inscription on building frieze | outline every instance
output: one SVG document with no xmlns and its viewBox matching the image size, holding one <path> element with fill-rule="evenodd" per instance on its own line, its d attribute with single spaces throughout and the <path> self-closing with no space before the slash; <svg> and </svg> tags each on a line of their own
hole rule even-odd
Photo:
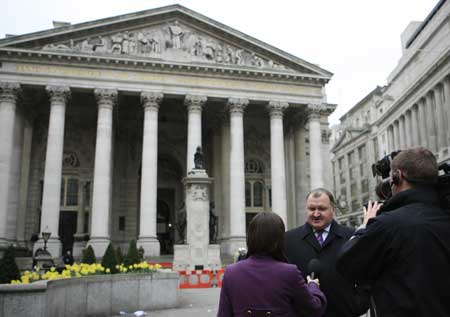
<svg viewBox="0 0 450 317">
<path fill-rule="evenodd" d="M 122 55 L 130 55 L 157 58 L 170 61 L 204 62 L 209 63 L 231 65 L 240 65 L 257 68 L 280 69 L 286 68 L 282 65 L 248 50 L 237 47 L 200 33 L 193 29 L 176 21 L 168 23 L 137 30 L 124 31 L 112 34 L 85 38 L 81 40 L 71 40 L 61 43 L 54 43 L 46 45 L 40 49 L 47 51 L 77 52 L 93 54 Z"/>
</svg>

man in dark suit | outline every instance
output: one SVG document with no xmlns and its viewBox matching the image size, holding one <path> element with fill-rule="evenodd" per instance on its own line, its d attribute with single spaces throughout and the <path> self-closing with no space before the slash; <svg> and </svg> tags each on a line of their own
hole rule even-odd
<svg viewBox="0 0 450 317">
<path fill-rule="evenodd" d="M 347 317 L 358 316 L 366 312 L 369 306 L 369 296 L 367 292 L 346 281 L 336 270 L 335 265 L 337 257 L 342 246 L 353 234 L 353 230 L 347 227 L 338 224 L 334 219 L 335 209 L 336 209 L 334 197 L 327 189 L 319 188 L 311 191 L 307 196 L 307 223 L 286 233 L 286 254 L 290 263 L 295 264 L 304 274 L 308 273 L 308 263 L 313 259 L 318 259 L 322 265 L 319 273 L 319 277 L 321 288 L 327 298 L 328 302 L 327 310 L 323 316 L 328 317 Z"/>
</svg>

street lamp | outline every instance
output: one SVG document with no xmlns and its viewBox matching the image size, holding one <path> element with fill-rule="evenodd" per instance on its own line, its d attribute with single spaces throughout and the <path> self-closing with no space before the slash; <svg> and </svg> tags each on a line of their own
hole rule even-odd
<svg viewBox="0 0 450 317">
<path fill-rule="evenodd" d="M 45 232 L 44 230 L 41 234 L 44 241 L 44 250 L 47 251 L 47 242 L 49 239 L 51 235 L 51 232 L 48 231 L 48 227 L 46 227 Z"/>
</svg>

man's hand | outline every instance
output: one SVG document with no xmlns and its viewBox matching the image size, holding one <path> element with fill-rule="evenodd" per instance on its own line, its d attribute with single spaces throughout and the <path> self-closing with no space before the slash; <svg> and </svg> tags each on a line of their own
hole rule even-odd
<svg viewBox="0 0 450 317">
<path fill-rule="evenodd" d="M 375 217 L 376 217 L 377 213 L 380 208 L 382 204 L 379 204 L 377 201 L 373 202 L 370 200 L 369 200 L 367 208 L 365 206 L 364 209 L 364 217 L 363 224 L 366 225 L 369 220 Z"/>
<path fill-rule="evenodd" d="M 308 274 L 307 276 L 307 283 L 312 283 L 310 282 L 316 283 L 319 287 L 320 285 L 319 280 L 318 278 L 314 279 L 312 279 Z"/>
</svg>

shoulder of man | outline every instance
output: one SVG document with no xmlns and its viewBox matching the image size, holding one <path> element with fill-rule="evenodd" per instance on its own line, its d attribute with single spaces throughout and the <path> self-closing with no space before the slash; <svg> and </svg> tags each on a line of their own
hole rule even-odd
<svg viewBox="0 0 450 317">
<path fill-rule="evenodd" d="M 355 229 L 338 223 L 334 220 L 333 221 L 330 230 L 336 234 L 337 235 L 347 238 L 351 236 L 355 231 Z"/>
<path fill-rule="evenodd" d="M 300 236 L 302 237 L 306 235 L 310 230 L 309 226 L 306 224 L 305 224 L 289 230 L 288 230 L 285 235 L 286 235 L 286 238 L 292 238 L 290 237 Z"/>
</svg>

